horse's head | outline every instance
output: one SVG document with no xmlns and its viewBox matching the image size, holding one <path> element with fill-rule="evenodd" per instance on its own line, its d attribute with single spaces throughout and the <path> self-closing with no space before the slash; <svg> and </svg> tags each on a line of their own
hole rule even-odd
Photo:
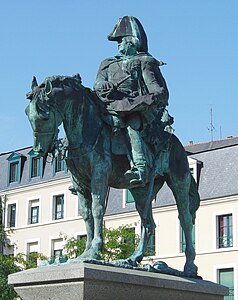
<svg viewBox="0 0 238 300">
<path fill-rule="evenodd" d="M 55 105 L 55 98 L 50 96 L 52 93 L 52 87 L 51 83 L 48 79 L 38 87 L 36 79 L 37 78 L 33 77 L 32 86 L 32 91 L 27 94 L 27 98 L 31 100 L 25 111 L 27 115 L 33 130 L 34 142 L 33 149 L 38 156 L 46 156 L 48 152 L 53 152 L 55 143 L 57 139 L 58 133 L 58 127 L 62 120 L 61 116 L 57 111 Z"/>
</svg>

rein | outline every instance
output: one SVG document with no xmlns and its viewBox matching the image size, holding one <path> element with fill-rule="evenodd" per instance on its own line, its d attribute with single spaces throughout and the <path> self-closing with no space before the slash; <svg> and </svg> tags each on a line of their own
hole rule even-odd
<svg viewBox="0 0 238 300">
<path fill-rule="evenodd" d="M 96 147 L 100 137 L 102 131 L 103 125 L 102 125 L 99 130 L 97 137 L 93 145 L 88 145 L 86 146 L 91 146 L 90 150 L 89 151 L 85 151 L 85 153 L 81 154 L 79 155 L 81 156 L 73 156 L 69 158 L 72 159 L 82 157 L 89 154 L 90 153 L 95 150 L 97 152 L 101 154 L 104 154 L 100 152 L 101 151 L 96 150 Z M 72 146 L 68 145 L 69 146 L 65 146 L 64 145 L 63 150 L 65 150 L 64 158 L 68 159 L 67 154 L 67 152 L 71 150 L 76 150 L 80 148 L 85 144 L 82 143 L 77 145 Z"/>
</svg>

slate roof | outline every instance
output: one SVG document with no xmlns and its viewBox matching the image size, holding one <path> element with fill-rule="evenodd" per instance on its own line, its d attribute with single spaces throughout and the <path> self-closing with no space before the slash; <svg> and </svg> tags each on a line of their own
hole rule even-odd
<svg viewBox="0 0 238 300">
<path fill-rule="evenodd" d="M 210 151 L 221 148 L 228 147 L 235 145 L 238 145 L 238 137 L 229 137 L 225 139 L 224 139 L 207 142 L 200 143 L 196 144 L 192 144 L 185 146 L 185 150 L 186 150 L 188 154 L 197 153 L 208 151 Z"/>
<path fill-rule="evenodd" d="M 201 173 L 201 179 L 199 185 L 199 190 L 200 196 L 202 200 L 210 199 L 220 197 L 230 196 L 238 194 L 238 142 L 233 145 L 225 146 L 222 148 L 217 148 L 211 151 L 211 150 L 190 155 L 190 156 L 203 162 L 203 167 Z"/>
<path fill-rule="evenodd" d="M 202 162 L 203 166 L 200 177 L 199 186 L 199 191 L 202 201 L 204 200 L 230 196 L 238 194 L 238 137 L 235 137 L 222 140 L 185 146 L 185 148 L 190 157 Z M 63 178 L 67 178 L 70 174 L 67 172 L 61 172 L 57 173 L 53 177 L 53 167 L 50 162 L 47 163 L 45 169 L 43 178 L 35 178 L 29 182 L 29 162 L 30 158 L 28 154 L 32 147 L 28 147 L 14 151 L 20 153 L 26 157 L 22 174 L 21 183 L 15 183 L 8 186 L 7 183 L 7 173 L 8 163 L 7 159 L 11 154 L 11 152 L 0 154 L 0 192 L 3 192 L 22 186 L 34 185 L 40 182 L 47 182 Z M 110 194 L 107 209 L 107 215 L 124 213 L 136 210 L 134 204 L 127 204 L 125 208 L 122 207 L 123 190 L 110 189 Z M 174 198 L 171 192 L 165 184 L 158 194 L 156 203 L 153 204 L 154 207 L 158 207 L 169 206 L 175 204 Z"/>
<path fill-rule="evenodd" d="M 29 153 L 32 149 L 32 147 L 21 148 L 23 149 L 14 150 L 11 152 L 4 153 L 0 154 L 0 192 L 3 192 L 11 190 L 16 188 L 35 185 L 35 184 L 39 183 L 43 183 L 58 179 L 65 178 L 69 176 L 69 173 L 64 171 L 58 172 L 54 175 L 53 172 L 52 158 L 48 158 L 44 169 L 43 176 L 41 179 L 40 177 L 32 178 L 29 182 L 30 162 L 30 157 Z M 7 181 L 8 167 L 8 163 L 7 158 L 11 155 L 13 151 L 22 155 L 23 157 L 23 161 L 22 174 L 20 183 L 16 182 L 12 183 L 9 186 Z"/>
</svg>

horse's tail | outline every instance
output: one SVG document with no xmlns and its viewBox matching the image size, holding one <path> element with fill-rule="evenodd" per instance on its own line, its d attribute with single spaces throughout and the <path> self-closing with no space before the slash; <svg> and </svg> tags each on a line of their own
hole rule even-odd
<svg viewBox="0 0 238 300">
<path fill-rule="evenodd" d="M 191 180 L 189 192 L 189 206 L 190 212 L 192 216 L 193 225 L 195 223 L 196 213 L 196 212 L 200 205 L 200 197 L 198 191 L 197 184 L 194 178 L 191 173 Z"/>
</svg>

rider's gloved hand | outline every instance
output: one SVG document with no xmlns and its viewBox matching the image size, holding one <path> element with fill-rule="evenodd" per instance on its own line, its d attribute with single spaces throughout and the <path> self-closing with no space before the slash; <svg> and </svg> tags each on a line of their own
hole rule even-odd
<svg viewBox="0 0 238 300">
<path fill-rule="evenodd" d="M 103 82 L 101 85 L 100 89 L 106 91 L 112 90 L 114 87 L 113 83 L 109 82 Z"/>
</svg>

